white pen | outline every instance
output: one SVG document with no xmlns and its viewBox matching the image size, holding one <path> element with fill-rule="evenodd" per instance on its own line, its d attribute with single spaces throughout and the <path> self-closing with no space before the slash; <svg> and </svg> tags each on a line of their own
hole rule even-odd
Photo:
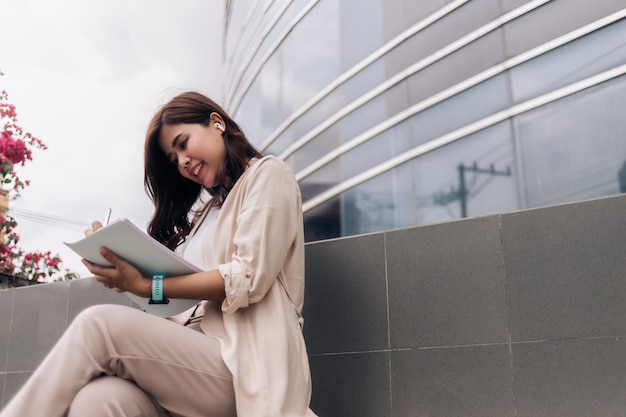
<svg viewBox="0 0 626 417">
<path fill-rule="evenodd" d="M 104 225 L 108 225 L 111 217 L 112 209 L 110 208 L 108 208 L 106 213 Z"/>
</svg>

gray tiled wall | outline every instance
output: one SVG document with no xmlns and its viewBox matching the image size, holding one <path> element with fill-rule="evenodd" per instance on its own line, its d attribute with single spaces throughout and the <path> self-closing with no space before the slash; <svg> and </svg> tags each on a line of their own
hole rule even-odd
<svg viewBox="0 0 626 417">
<path fill-rule="evenodd" d="M 108 290 L 91 278 L 81 280 L 23 287 L 0 291 L 0 401 L 2 406 L 7 403 L 28 378 L 50 349 L 54 345 L 73 318 L 85 307 L 95 304 L 110 303 L 131 305 L 131 301 L 127 296 Z"/>
<path fill-rule="evenodd" d="M 307 298 L 305 306 L 305 335 L 310 352 L 313 378 L 313 409 L 325 417 L 413 417 L 417 416 L 466 417 L 527 417 L 626 416 L 626 195 L 609 198 L 477 218 L 311 244 L 307 246 Z"/>
<path fill-rule="evenodd" d="M 308 244 L 305 330 L 313 379 L 312 408 L 322 417 L 508 416 L 595 417 L 626 415 L 626 215 L 626 195 L 596 200 Z M 89 278 L 78 281 L 0 291 L 0 385 L 6 405 L 79 310 L 96 303 L 130 304 L 128 297 L 107 290 Z"/>
</svg>

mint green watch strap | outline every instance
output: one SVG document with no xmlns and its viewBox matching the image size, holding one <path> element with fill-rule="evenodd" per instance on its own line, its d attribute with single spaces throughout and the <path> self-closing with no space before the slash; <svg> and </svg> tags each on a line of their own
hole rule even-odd
<svg viewBox="0 0 626 417">
<path fill-rule="evenodd" d="M 152 278 L 152 286 L 151 284 L 152 297 L 149 301 L 149 304 L 165 304 L 169 303 L 169 300 L 163 296 L 163 283 L 164 275 L 154 275 Z"/>
</svg>

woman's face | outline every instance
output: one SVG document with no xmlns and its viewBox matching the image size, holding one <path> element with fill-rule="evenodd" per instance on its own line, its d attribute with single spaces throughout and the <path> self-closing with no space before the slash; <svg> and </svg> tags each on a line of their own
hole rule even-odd
<svg viewBox="0 0 626 417">
<path fill-rule="evenodd" d="M 226 151 L 222 131 L 215 126 L 215 122 L 220 123 L 224 128 L 224 123 L 220 119 L 215 121 L 212 113 L 211 122 L 207 127 L 200 124 L 182 124 L 164 125 L 161 129 L 159 140 L 160 147 L 171 162 L 177 165 L 178 171 L 182 176 L 208 188 L 212 188 L 218 185 L 218 177 L 224 162 Z"/>
</svg>

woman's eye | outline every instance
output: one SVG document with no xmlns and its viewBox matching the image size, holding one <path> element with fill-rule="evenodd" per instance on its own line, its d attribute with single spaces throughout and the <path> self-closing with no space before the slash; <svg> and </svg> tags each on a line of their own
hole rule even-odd
<svg viewBox="0 0 626 417">
<path fill-rule="evenodd" d="M 178 158 L 176 157 L 172 158 L 171 157 L 170 161 L 172 164 L 177 165 L 178 165 Z"/>
<path fill-rule="evenodd" d="M 184 150 L 186 147 L 188 140 L 188 138 L 187 138 L 183 140 L 180 144 L 181 149 Z"/>
</svg>

